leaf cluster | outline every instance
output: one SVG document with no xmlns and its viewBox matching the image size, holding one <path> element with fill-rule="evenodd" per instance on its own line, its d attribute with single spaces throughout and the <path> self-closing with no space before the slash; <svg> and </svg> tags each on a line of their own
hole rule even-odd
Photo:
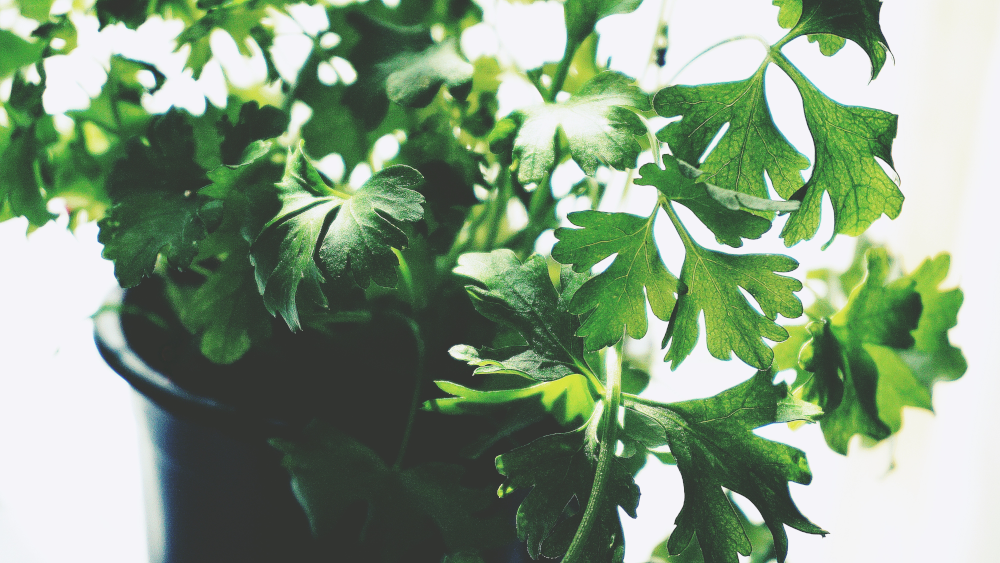
<svg viewBox="0 0 1000 563">
<path fill-rule="evenodd" d="M 745 241 L 761 239 L 778 220 L 786 248 L 816 236 L 824 197 L 832 203 L 834 235 L 860 236 L 880 216 L 897 217 L 904 199 L 891 170 L 897 116 L 879 109 L 843 105 L 824 94 L 782 53 L 786 44 L 804 36 L 832 57 L 850 40 L 865 50 L 875 79 L 888 57 L 876 0 L 776 0 L 778 25 L 789 30 L 748 78 L 734 82 L 668 86 L 653 92 L 597 60 L 600 20 L 639 9 L 640 0 L 567 0 L 563 5 L 566 47 L 562 60 L 523 70 L 500 53 L 467 60 L 463 35 L 491 25 L 484 8 L 469 0 L 324 3 L 303 64 L 292 71 L 275 59 L 280 21 L 296 12 L 285 0 L 98 1 L 89 9 L 101 25 L 141 29 L 153 16 L 179 24 L 176 49 L 187 53 L 186 68 L 197 78 L 214 56 L 211 37 L 228 33 L 244 57 L 263 54 L 266 82 L 249 88 L 228 83 L 228 101 L 197 116 L 176 108 L 155 116 L 147 110 L 149 98 L 171 80 L 153 64 L 113 55 L 102 88 L 87 108 L 56 118 L 45 111 L 46 60 L 77 48 L 76 18 L 50 14 L 54 2 L 16 2 L 21 14 L 39 23 L 29 37 L 0 29 L 0 77 L 11 84 L 0 129 L 0 219 L 24 216 L 33 230 L 53 219 L 64 204 L 72 226 L 93 219 L 120 286 L 131 288 L 159 277 L 175 314 L 203 356 L 216 364 L 237 364 L 253 349 L 281 355 L 280 338 L 315 338 L 321 348 L 351 332 L 375 333 L 386 318 L 406 332 L 405 343 L 391 330 L 379 350 L 390 356 L 414 349 L 414 364 L 396 374 L 368 373 L 366 351 L 331 358 L 338 375 L 357 385 L 334 400 L 356 402 L 369 411 L 349 428 L 331 425 L 321 414 L 297 436 L 273 440 L 316 537 L 352 561 L 481 561 L 485 553 L 517 538 L 532 558 L 623 562 L 625 543 L 620 513 L 636 518 L 640 495 L 634 476 L 650 459 L 676 466 L 686 495 L 669 538 L 656 551 L 666 559 L 735 563 L 739 556 L 786 559 L 787 526 L 812 535 L 827 533 L 799 512 L 788 485 L 813 479 L 804 452 L 756 434 L 766 424 L 819 422 L 831 448 L 845 454 L 855 433 L 879 441 L 900 428 L 905 405 L 930 409 L 932 385 L 964 374 L 966 360 L 947 338 L 962 301 L 962 291 L 939 289 L 948 272 L 948 255 L 931 258 L 910 274 L 898 275 L 886 250 L 870 247 L 846 274 L 796 274 L 798 261 L 784 254 L 740 253 Z M 755 375 L 712 397 L 666 404 L 641 395 L 656 370 L 629 352 L 628 341 L 644 338 L 651 329 L 660 331 L 662 358 L 676 371 L 704 338 L 708 353 L 722 361 L 737 356 Z M 811 162 L 774 123 L 767 93 L 768 72 L 782 72 L 796 87 L 815 150 Z M 608 169 L 627 172 L 626 188 L 647 190 L 655 202 L 646 210 L 619 211 L 609 197 Z M 501 86 L 515 80 L 534 85 L 541 102 L 500 114 Z M 396 419 L 405 420 L 394 464 L 366 433 Z M 559 167 L 572 161 L 587 176 L 566 193 L 557 180 Z M 800 299 L 803 281 L 822 280 L 829 291 L 805 309 Z M 756 506 L 764 524 L 752 524 L 732 501 L 737 494 Z M 500 518 L 498 504 L 518 504 L 515 523 Z M 549 256 L 534 253 L 548 232 L 556 239 Z M 774 380 L 786 368 L 797 372 L 792 388 Z M 648 125 L 653 117 L 669 120 L 656 132 Z M 782 326 L 804 315 L 808 324 Z"/>
</svg>

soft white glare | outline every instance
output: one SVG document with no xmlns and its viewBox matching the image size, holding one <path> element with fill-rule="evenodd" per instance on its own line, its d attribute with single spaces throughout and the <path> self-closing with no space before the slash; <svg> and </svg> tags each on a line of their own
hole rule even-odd
<svg viewBox="0 0 1000 563">
<path fill-rule="evenodd" d="M 503 117 L 516 110 L 542 103 L 544 101 L 536 88 L 529 81 L 518 75 L 505 75 L 498 89 L 497 96 L 499 109 L 497 113 L 498 117 Z"/>
<path fill-rule="evenodd" d="M 468 60 L 473 61 L 484 56 L 495 56 L 499 50 L 499 39 L 493 27 L 485 23 L 478 23 L 464 30 L 461 36 L 460 45 L 462 52 Z"/>
<path fill-rule="evenodd" d="M 243 46 L 251 51 L 251 57 L 246 57 L 241 53 L 235 41 L 230 34 L 220 29 L 215 29 L 210 36 L 210 43 L 213 57 L 221 66 L 226 78 L 235 88 L 248 88 L 264 82 L 267 76 L 267 67 L 263 52 L 255 41 L 249 40 Z"/>
<path fill-rule="evenodd" d="M 338 56 L 333 56 L 328 63 L 330 63 L 342 82 L 346 85 L 352 85 L 357 79 L 357 73 L 349 61 Z"/>
<path fill-rule="evenodd" d="M 530 4 L 518 3 L 510 3 L 504 0 L 498 0 L 491 10 L 484 6 L 484 22 L 496 29 L 501 47 L 501 55 L 509 57 L 521 68 L 529 69 L 541 66 L 545 63 L 559 61 L 565 49 L 565 37 L 562 4 L 553 1 L 535 2 Z"/>
<path fill-rule="evenodd" d="M 379 138 L 373 145 L 372 153 L 374 158 L 384 162 L 392 159 L 399 153 L 400 147 L 400 142 L 394 134 L 388 134 Z"/>
<path fill-rule="evenodd" d="M 348 182 L 349 186 L 355 189 L 359 189 L 361 187 L 372 177 L 373 173 L 371 166 L 367 162 L 362 162 L 355 166 L 350 175 Z"/>
<path fill-rule="evenodd" d="M 345 163 L 343 157 L 339 154 L 334 153 L 326 156 L 314 164 L 318 169 L 335 183 L 340 183 L 343 179 L 346 169 Z"/>
<path fill-rule="evenodd" d="M 338 79 L 338 73 L 329 62 L 323 61 L 317 67 L 317 79 L 323 84 L 327 86 L 331 86 L 337 83 Z"/>
<path fill-rule="evenodd" d="M 300 27 L 301 31 L 310 36 L 315 37 L 325 30 L 329 27 L 329 21 L 323 4 L 315 4 L 311 5 L 303 3 L 299 3 L 284 7 Z"/>
</svg>

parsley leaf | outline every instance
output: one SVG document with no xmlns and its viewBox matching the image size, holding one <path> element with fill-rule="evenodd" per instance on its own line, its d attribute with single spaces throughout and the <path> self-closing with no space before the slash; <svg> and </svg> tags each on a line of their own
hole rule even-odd
<svg viewBox="0 0 1000 563">
<path fill-rule="evenodd" d="M 546 369 L 533 371 L 528 375 L 541 381 L 556 379 L 571 373 L 581 373 L 586 367 L 581 340 L 575 336 L 579 323 L 576 317 L 565 310 L 549 276 L 547 265 L 543 257 L 536 255 L 529 258 L 522 264 L 510 250 L 501 249 L 488 253 L 467 253 L 459 258 L 455 273 L 473 279 L 478 283 L 465 286 L 478 312 L 491 320 L 514 329 L 525 339 L 531 364 L 543 364 Z"/>
<path fill-rule="evenodd" d="M 564 9 L 567 31 L 567 36 L 570 41 L 578 43 L 583 41 L 588 35 L 594 31 L 595 26 L 598 21 L 610 15 L 631 13 L 639 7 L 641 0 L 567 0 Z"/>
<path fill-rule="evenodd" d="M 769 177 L 778 195 L 788 198 L 803 185 L 801 170 L 808 167 L 808 159 L 797 151 L 777 128 L 771 115 L 765 95 L 765 62 L 754 75 L 744 81 L 694 86 L 672 86 L 659 91 L 653 99 L 653 109 L 663 117 L 683 116 L 681 120 L 672 122 L 658 132 L 657 137 L 668 144 L 674 156 L 689 163 L 697 163 L 722 128 L 728 123 L 729 128 L 700 166 L 699 181 L 761 198 L 768 198 L 768 190 L 764 175 Z"/>
<path fill-rule="evenodd" d="M 472 87 L 474 67 L 459 54 L 456 41 L 452 39 L 439 43 L 434 42 L 427 28 L 420 26 L 404 27 L 379 21 L 359 12 L 349 12 L 345 20 L 360 33 L 361 38 L 351 51 L 349 60 L 358 72 L 358 80 L 345 93 L 347 102 L 370 130 L 383 120 L 389 100 L 406 107 L 425 107 L 432 101 L 442 86 L 446 86 L 455 97 L 464 99 Z"/>
<path fill-rule="evenodd" d="M 633 182 L 637 185 L 652 185 L 669 200 L 675 201 L 691 210 L 701 222 L 715 234 L 718 241 L 733 247 L 743 246 L 742 238 L 757 239 L 772 227 L 769 220 L 742 209 L 747 203 L 758 209 L 780 209 L 791 204 L 797 208 L 799 202 L 786 202 L 764 199 L 717 187 L 699 181 L 704 174 L 696 176 L 697 180 L 684 175 L 687 165 L 669 155 L 663 155 L 664 169 L 652 164 L 645 164 L 639 171 L 640 177 Z"/>
<path fill-rule="evenodd" d="M 194 130 L 184 113 L 173 110 L 151 120 L 146 135 L 147 145 L 134 138 L 128 148 L 126 157 L 117 162 L 108 181 L 108 191 L 115 204 L 98 224 L 100 228 L 99 241 L 105 246 L 102 256 L 115 262 L 115 274 L 122 287 L 133 287 L 152 272 L 158 255 L 162 254 L 173 266 L 181 268 L 188 266 L 197 254 L 199 242 L 220 223 L 222 210 L 220 202 L 196 193 L 198 189 L 208 184 L 204 171 L 195 162 Z"/>
<path fill-rule="evenodd" d="M 672 362 L 671 368 L 675 370 L 692 351 L 698 339 L 698 318 L 704 310 L 707 345 L 709 352 L 718 359 L 728 360 L 732 351 L 743 361 L 759 369 L 769 369 L 773 358 L 773 351 L 763 341 L 763 337 L 779 343 L 788 337 L 787 331 L 774 322 L 779 313 L 786 318 L 798 318 L 803 312 L 801 301 L 793 294 L 803 287 L 797 279 L 775 274 L 794 270 L 799 264 L 789 256 L 764 254 L 732 255 L 705 249 L 692 241 L 686 244 L 686 254 L 680 278 L 684 288 L 679 294 L 678 302 L 663 340 L 663 347 L 669 346 L 665 360 Z M 762 311 L 757 311 L 740 291 L 740 286 L 754 297 Z"/>
<path fill-rule="evenodd" d="M 190 300 L 184 304 L 180 315 L 185 327 L 200 339 L 200 348 L 203 355 L 214 363 L 228 364 L 234 362 L 243 356 L 253 344 L 265 341 L 271 334 L 271 318 L 262 303 L 254 279 L 252 266 L 245 254 L 234 254 L 225 260 L 194 293 Z"/>
<path fill-rule="evenodd" d="M 613 255 L 615 259 L 606 270 L 587 281 L 574 293 L 568 312 L 586 316 L 576 334 L 583 337 L 585 350 L 594 351 L 613 345 L 621 339 L 625 329 L 632 338 L 642 338 L 647 330 L 646 299 L 653 311 L 662 320 L 668 320 L 675 303 L 678 281 L 663 265 L 653 235 L 654 214 L 647 218 L 621 213 L 610 213 L 595 211 L 570 213 L 569 220 L 581 229 L 560 228 L 554 232 L 558 242 L 552 250 L 553 259 L 565 264 L 572 264 L 576 272 L 587 272 L 597 263 Z"/>
<path fill-rule="evenodd" d="M 898 187 L 877 162 L 876 157 L 892 167 L 891 144 L 896 135 L 897 115 L 870 108 L 841 105 L 827 97 L 793 67 L 783 64 L 802 96 L 806 120 L 815 145 L 815 167 L 808 182 L 790 198 L 802 200 L 801 208 L 791 215 L 781 234 L 787 247 L 814 236 L 819 226 L 823 192 L 829 193 L 834 212 L 834 233 L 859 236 L 884 213 L 891 218 L 898 216 L 904 198 Z"/>
<path fill-rule="evenodd" d="M 197 195 L 187 195 L 156 190 L 130 194 L 111 208 L 106 217 L 99 222 L 100 230 L 98 240 L 105 246 L 101 256 L 115 262 L 115 276 L 122 287 L 132 287 L 139 284 L 142 278 L 151 275 L 158 255 L 163 254 L 174 267 L 183 268 L 190 264 L 198 252 L 198 243 L 207 235 L 210 226 L 217 224 L 218 203 L 208 198 Z"/>
<path fill-rule="evenodd" d="M 723 491 L 724 487 L 747 498 L 757 507 L 771 531 L 778 561 L 784 561 L 787 551 L 786 525 L 807 533 L 820 534 L 828 533 L 804 517 L 791 500 L 788 481 L 809 485 L 811 475 L 804 453 L 787 445 L 767 440 L 753 433 L 754 429 L 771 423 L 795 420 L 810 420 L 819 412 L 814 406 L 791 398 L 784 384 L 772 385 L 772 372 L 760 371 L 754 378 L 710 398 L 669 404 L 660 404 L 625 396 L 626 429 L 632 428 L 632 437 L 648 448 L 669 446 L 684 482 L 685 500 L 667 545 L 668 551 L 673 554 L 681 553 L 696 533 L 706 562 L 736 562 L 736 552 L 749 556 L 752 547 L 734 509 Z"/>
<path fill-rule="evenodd" d="M 4 79 L 19 68 L 39 61 L 47 45 L 45 41 L 30 42 L 22 38 L 13 32 L 5 29 L 0 29 L 0 53 L 5 54 L 0 59 L 0 79 Z"/>
<path fill-rule="evenodd" d="M 406 166 L 393 166 L 378 172 L 353 194 L 337 192 L 328 187 L 305 156 L 300 144 L 294 151 L 290 150 L 283 179 L 276 185 L 282 206 L 277 215 L 264 227 L 250 249 L 258 286 L 269 312 L 281 315 L 294 331 L 301 327 L 297 310 L 300 285 L 305 299 L 323 307 L 328 304 L 321 288 L 325 274 L 344 283 L 355 282 L 364 289 L 373 281 L 383 287 L 396 287 L 398 259 L 393 251 L 407 245 L 408 239 L 400 226 L 422 219 L 423 196 L 409 188 L 423 181 L 418 172 Z"/>
<path fill-rule="evenodd" d="M 802 0 L 772 0 L 773 5 L 779 6 L 778 24 L 783 28 L 788 29 L 793 28 L 800 19 L 802 12 Z M 832 56 L 841 50 L 846 43 L 845 39 L 836 35 L 828 34 L 812 34 L 808 36 L 808 41 L 818 43 L 821 53 L 826 56 Z"/>
<path fill-rule="evenodd" d="M 885 62 L 888 46 L 879 24 L 879 15 L 882 5 L 881 0 L 774 0 L 775 5 L 780 5 L 779 22 L 783 27 L 791 27 L 790 23 L 796 12 L 800 12 L 789 35 L 793 37 L 804 35 L 829 34 L 853 41 L 861 47 L 869 57 L 872 67 L 871 79 L 875 80 Z M 832 55 L 839 49 L 836 42 L 828 41 L 825 46 L 821 39 L 820 44 L 824 54 Z"/>
<path fill-rule="evenodd" d="M 477 514 L 493 505 L 490 492 L 470 489 L 459 485 L 462 467 L 434 463 L 403 470 L 389 466 L 371 449 L 332 426 L 315 422 L 306 428 L 304 440 L 273 439 L 270 443 L 284 454 L 283 463 L 291 475 L 293 491 L 306 513 L 314 534 L 320 538 L 337 537 L 344 515 L 353 503 L 364 502 L 367 507 L 363 534 L 348 539 L 361 544 L 357 546 L 337 543 L 337 558 L 352 552 L 351 560 L 371 560 L 390 563 L 419 559 L 439 536 L 449 553 L 488 549 L 508 541 L 511 531 L 500 516 L 481 517 Z"/>
<path fill-rule="evenodd" d="M 901 410 L 905 405 L 932 410 L 931 393 L 934 381 L 958 379 L 965 372 L 967 364 L 959 349 L 949 344 L 947 333 L 955 324 L 962 297 L 961 290 L 939 291 L 938 286 L 947 274 L 950 258 L 944 254 L 924 262 L 914 273 L 886 284 L 890 259 L 883 249 L 872 248 L 866 254 L 867 275 L 852 293 L 847 305 L 828 320 L 812 323 L 807 327 L 790 327 L 793 337 L 776 349 L 778 370 L 793 367 L 797 370 L 796 394 L 824 409 L 821 425 L 830 448 L 846 455 L 851 436 L 860 434 L 876 440 L 883 439 L 901 428 Z"/>
<path fill-rule="evenodd" d="M 565 553 L 580 523 L 584 507 L 588 505 L 595 477 L 600 448 L 608 446 L 598 443 L 597 431 L 602 410 L 597 408 L 588 423 L 572 432 L 548 435 L 497 457 L 496 462 L 497 470 L 507 478 L 498 491 L 502 497 L 517 489 L 532 488 L 517 511 L 517 527 L 519 540 L 526 542 L 529 554 L 537 559 L 539 554 L 556 559 Z M 591 530 L 585 551 L 591 560 L 622 562 L 624 554 L 624 539 L 618 512 L 619 506 L 635 519 L 640 493 L 628 469 L 617 456 L 612 456 L 605 495 L 595 513 L 597 520 Z M 565 508 L 575 497 L 579 503 L 580 512 L 561 520 Z"/>
<path fill-rule="evenodd" d="M 513 141 L 513 156 L 518 160 L 518 180 L 524 184 L 542 181 L 551 171 L 555 163 L 557 133 L 561 131 L 566 137 L 572 157 L 588 175 L 593 175 L 599 165 L 604 164 L 620 170 L 634 168 L 641 148 L 636 138 L 646 135 L 646 126 L 634 110 L 646 111 L 650 108 L 648 96 L 623 74 L 608 71 L 597 75 L 585 83 L 571 99 L 561 103 L 537 105 L 518 111 L 498 123 L 491 137 L 491 148 L 496 152 L 500 151 L 512 134 L 516 136 Z"/>
</svg>

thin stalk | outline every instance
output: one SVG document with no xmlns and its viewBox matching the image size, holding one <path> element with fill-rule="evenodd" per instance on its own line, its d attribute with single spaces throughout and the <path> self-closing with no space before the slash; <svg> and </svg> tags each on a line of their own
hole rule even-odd
<svg viewBox="0 0 1000 563">
<path fill-rule="evenodd" d="M 577 41 L 567 38 L 567 41 L 564 55 L 558 66 L 548 93 L 545 100 L 549 103 L 555 102 L 558 93 L 564 84 L 568 74 L 574 56 L 583 41 Z"/>
<path fill-rule="evenodd" d="M 699 53 L 682 66 L 670 79 L 667 83 L 669 85 L 674 83 L 678 76 L 692 64 L 700 58 L 715 49 L 726 44 L 743 40 L 755 40 L 762 44 L 765 49 L 770 49 L 771 45 L 761 36 L 753 34 L 747 34 L 745 35 L 739 35 L 725 39 L 708 47 Z"/>
<path fill-rule="evenodd" d="M 618 413 L 621 402 L 621 380 L 624 334 L 623 339 L 606 351 L 607 382 L 601 434 L 602 438 L 595 478 L 587 505 L 580 524 L 568 549 L 561 563 L 574 563 L 581 560 L 587 555 L 583 553 L 584 546 L 598 516 L 611 469 L 611 461 L 614 456 L 617 443 Z"/>
<path fill-rule="evenodd" d="M 699 247 L 683 224 L 673 208 L 671 202 L 661 196 L 660 205 L 664 210 L 670 219 L 677 232 L 684 244 L 686 249 L 693 251 Z"/>
<path fill-rule="evenodd" d="M 422 384 L 424 373 L 425 345 L 420 333 L 420 328 L 412 318 L 398 313 L 391 313 L 409 327 L 414 337 L 417 350 L 416 372 L 414 378 L 414 387 L 409 412 L 400 447 L 393 466 L 393 470 L 399 470 L 402 464 L 414 424 L 416 413 L 419 407 Z"/>
</svg>

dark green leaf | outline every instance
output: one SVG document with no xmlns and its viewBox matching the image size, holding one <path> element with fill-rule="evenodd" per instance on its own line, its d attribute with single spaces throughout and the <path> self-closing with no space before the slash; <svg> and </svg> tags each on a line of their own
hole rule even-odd
<svg viewBox="0 0 1000 563">
<path fill-rule="evenodd" d="M 786 29 L 791 29 L 799 21 L 802 11 L 802 0 L 772 0 L 772 3 L 780 8 L 778 18 L 778 22 L 780 26 Z M 814 34 L 808 36 L 809 41 L 818 43 L 822 54 L 826 56 L 832 56 L 838 52 L 846 43 L 845 39 L 836 35 L 828 34 Z"/>
<path fill-rule="evenodd" d="M 199 336 L 201 353 L 214 363 L 229 364 L 241 358 L 252 345 L 265 341 L 271 334 L 271 318 L 262 302 L 255 283 L 252 266 L 245 252 L 228 257 L 222 264 L 194 293 L 190 301 L 185 303 L 180 315 L 187 330 Z"/>
<path fill-rule="evenodd" d="M 752 254 L 739 256 L 712 251 L 692 243 L 688 246 L 680 279 L 687 291 L 682 290 L 662 344 L 670 345 L 665 360 L 672 361 L 672 369 L 676 369 L 694 348 L 698 338 L 698 321 L 703 310 L 708 351 L 718 359 L 729 360 L 733 351 L 743 361 L 759 369 L 769 369 L 773 358 L 773 351 L 763 341 L 763 337 L 779 343 L 788 337 L 787 331 L 774 322 L 778 314 L 788 318 L 798 318 L 803 312 L 801 301 L 793 294 L 803 287 L 797 279 L 775 274 L 794 270 L 799 264 L 791 258 L 783 255 Z M 752 306 L 740 291 L 741 287 L 753 296 L 760 308 L 760 312 Z"/>
<path fill-rule="evenodd" d="M 272 445 L 284 453 L 283 463 L 292 476 L 292 489 L 307 515 L 314 534 L 320 538 L 337 537 L 351 503 L 364 502 L 368 509 L 360 514 L 364 522 L 360 537 L 350 539 L 362 545 L 359 551 L 374 561 L 389 563 L 411 561 L 427 555 L 428 546 L 433 548 L 436 536 L 440 537 L 449 553 L 481 551 L 508 541 L 512 531 L 499 516 L 483 517 L 480 513 L 492 505 L 490 492 L 474 490 L 458 485 L 463 472 L 460 467 L 441 464 L 428 464 L 405 470 L 390 467 L 369 448 L 333 427 L 316 422 L 307 427 L 305 437 L 300 441 L 277 439 L 271 441 Z M 337 545 L 337 557 L 352 553 L 352 545 Z"/>
<path fill-rule="evenodd" d="M 122 287 L 132 287 L 138 284 L 142 278 L 152 274 L 158 255 L 163 254 L 174 267 L 183 268 L 189 265 L 198 252 L 198 244 L 206 235 L 213 221 L 210 220 L 215 202 L 206 197 L 153 189 L 129 194 L 119 201 L 99 223 L 100 230 L 99 241 L 105 246 L 101 256 L 115 262 L 115 275 Z"/>
<path fill-rule="evenodd" d="M 259 106 L 255 100 L 243 104 L 240 109 L 238 120 L 235 124 L 230 122 L 226 115 L 219 124 L 219 128 L 224 138 L 220 146 L 222 162 L 226 164 L 235 164 L 239 162 L 240 158 L 247 146 L 256 141 L 274 138 L 284 133 L 289 123 L 289 116 L 284 112 L 272 106 Z"/>
<path fill-rule="evenodd" d="M 578 528 L 583 509 L 590 501 L 600 448 L 606 445 L 598 443 L 596 427 L 601 418 L 599 408 L 587 424 L 572 432 L 545 436 L 497 457 L 497 470 L 508 479 L 500 486 L 500 495 L 506 495 L 517 489 L 532 488 L 518 509 L 517 518 L 518 537 L 527 544 L 529 554 L 534 558 L 541 554 L 555 559 L 563 555 Z M 618 512 L 619 506 L 634 518 L 639 499 L 639 491 L 630 473 L 619 457 L 613 456 L 604 495 L 595 514 L 596 520 L 589 537 L 585 538 L 588 560 L 621 562 L 624 554 L 624 539 Z M 575 497 L 581 511 L 561 520 L 566 508 Z"/>
<path fill-rule="evenodd" d="M 888 49 L 887 42 L 879 23 L 879 15 L 882 5 L 881 0 L 774 0 L 775 5 L 780 5 L 779 23 L 784 27 L 793 27 L 789 24 L 799 11 L 793 28 L 789 33 L 794 37 L 804 35 L 829 34 L 855 42 L 867 53 L 872 66 L 871 79 L 875 79 L 884 65 Z M 839 49 L 838 42 L 827 39 L 820 39 L 820 46 L 824 54 L 831 55 Z"/>
<path fill-rule="evenodd" d="M 664 266 L 653 238 L 653 216 L 645 218 L 623 213 L 609 213 L 594 211 L 570 213 L 569 220 L 581 229 L 560 228 L 554 232 L 558 242 L 552 250 L 552 257 L 561 263 L 573 265 L 577 272 L 588 272 L 594 265 L 615 254 L 614 261 L 605 271 L 593 277 L 575 292 L 569 308 L 570 313 L 586 316 L 576 334 L 584 338 L 585 350 L 593 351 L 608 347 L 621 340 L 625 331 L 634 339 L 642 338 L 647 330 L 646 301 L 661 320 L 668 320 L 675 303 L 678 281 Z"/>
<path fill-rule="evenodd" d="M 442 86 L 447 86 L 455 96 L 464 99 L 471 87 L 474 67 L 460 55 L 454 38 L 436 44 L 432 39 L 428 29 L 422 26 L 404 27 L 378 21 L 360 12 L 350 12 L 345 19 L 361 35 L 361 39 L 352 50 L 349 59 L 358 74 L 357 82 L 348 89 L 345 99 L 370 130 L 383 120 L 389 99 L 405 107 L 423 107 L 429 104 Z"/>
<path fill-rule="evenodd" d="M 130 29 L 136 29 L 146 20 L 149 0 L 97 0 L 95 7 L 101 29 L 114 23 L 121 22 Z"/>
<path fill-rule="evenodd" d="M 477 310 L 491 320 L 514 329 L 523 337 L 532 356 L 532 362 L 546 366 L 544 370 L 534 371 L 531 375 L 540 380 L 550 380 L 571 373 L 580 373 L 584 366 L 582 341 L 575 336 L 579 323 L 576 317 L 562 308 L 559 296 L 552 284 L 545 259 L 535 254 L 522 264 L 510 250 L 502 249 L 487 253 L 463 254 L 454 273 L 474 279 L 478 284 L 465 286 Z"/>
<path fill-rule="evenodd" d="M 803 98 L 805 117 L 815 145 L 815 167 L 809 180 L 792 198 L 802 200 L 801 208 L 792 214 L 781 233 L 787 247 L 813 237 L 818 229 L 823 192 L 829 193 L 834 212 L 834 233 L 859 236 L 884 213 L 891 218 L 897 217 L 903 202 L 903 196 L 896 184 L 881 167 L 876 158 L 892 166 L 891 146 L 896 134 L 897 116 L 883 111 L 864 107 L 844 106 L 828 98 L 803 76 L 793 72 L 791 76 Z"/>
<path fill-rule="evenodd" d="M 289 153 L 283 180 L 277 186 L 282 208 L 264 228 L 253 244 L 250 255 L 255 267 L 258 286 L 269 312 L 281 315 L 294 331 L 301 327 L 297 310 L 300 299 L 321 306 L 328 305 L 321 287 L 325 274 L 342 283 L 355 282 L 364 289 L 372 281 L 383 287 L 395 287 L 398 259 L 393 251 L 407 245 L 408 239 L 401 226 L 422 219 L 423 196 L 411 189 L 422 181 L 418 172 L 406 166 L 389 167 L 374 175 L 354 194 L 336 192 L 326 185 L 304 154 L 301 145 Z M 302 298 L 298 297 L 300 286 L 304 293 Z"/>
<path fill-rule="evenodd" d="M 733 500 L 731 492 L 728 497 L 739 519 L 740 524 L 747 535 L 753 550 L 748 563 L 768 563 L 776 559 L 773 540 L 771 533 L 766 524 L 751 522 L 741 508 Z M 705 563 L 705 559 L 700 546 L 697 542 L 692 542 L 682 551 L 676 555 L 670 555 L 668 548 L 669 538 L 654 549 L 650 559 L 659 559 L 668 563 Z"/>
<path fill-rule="evenodd" d="M 560 130 L 566 137 L 572 157 L 588 175 L 593 175 L 599 165 L 607 165 L 621 170 L 634 167 L 641 148 L 636 138 L 646 135 L 646 127 L 634 110 L 649 110 L 648 96 L 623 75 L 615 72 L 604 72 L 591 79 L 569 100 L 559 103 L 534 106 L 514 113 L 509 119 L 516 124 L 516 137 L 513 142 L 513 155 L 518 161 L 518 180 L 524 184 L 543 181 L 555 165 L 556 144 Z M 505 119 L 498 126 L 510 127 Z"/>
<path fill-rule="evenodd" d="M 807 533 L 820 534 L 828 533 L 804 517 L 791 500 L 788 481 L 807 484 L 812 480 L 804 452 L 786 445 L 770 441 L 754 434 L 752 430 L 768 424 L 796 420 L 811 420 L 819 411 L 813 405 L 790 398 L 785 384 L 773 385 L 771 371 L 762 371 L 750 380 L 710 398 L 663 405 L 657 405 L 626 397 L 626 428 L 630 427 L 629 418 L 645 419 L 631 427 L 643 429 L 635 438 L 649 448 L 669 445 L 684 482 L 685 500 L 667 546 L 671 554 L 681 553 L 696 533 L 706 563 L 737 563 L 737 554 L 750 555 L 751 546 L 737 514 L 723 491 L 724 487 L 750 500 L 759 510 L 772 534 L 778 561 L 784 561 L 787 551 L 786 525 Z"/>
<path fill-rule="evenodd" d="M 633 182 L 637 185 L 646 185 L 653 186 L 669 200 L 675 201 L 691 210 L 715 235 L 719 242 L 735 247 L 742 246 L 744 238 L 757 239 L 770 228 L 771 222 L 765 218 L 743 210 L 739 198 L 751 198 L 755 197 L 740 193 L 716 188 L 700 181 L 688 177 L 682 173 L 679 167 L 684 165 L 669 155 L 663 155 L 665 170 L 653 164 L 644 165 L 639 171 L 640 177 Z M 767 200 L 755 201 L 746 201 L 760 208 L 764 204 L 783 204 L 788 202 Z"/>
<path fill-rule="evenodd" d="M 658 138 L 668 143 L 674 156 L 691 164 L 697 163 L 723 127 L 728 123 L 729 127 L 701 165 L 698 180 L 723 188 L 765 199 L 769 197 L 765 173 L 780 196 L 788 198 L 803 185 L 801 171 L 809 166 L 808 160 L 793 147 L 774 124 L 765 95 L 765 64 L 751 77 L 743 81 L 695 86 L 673 86 L 659 91 L 654 98 L 653 107 L 658 114 L 665 117 L 683 116 L 681 120 L 672 122 L 658 132 Z"/>
</svg>

